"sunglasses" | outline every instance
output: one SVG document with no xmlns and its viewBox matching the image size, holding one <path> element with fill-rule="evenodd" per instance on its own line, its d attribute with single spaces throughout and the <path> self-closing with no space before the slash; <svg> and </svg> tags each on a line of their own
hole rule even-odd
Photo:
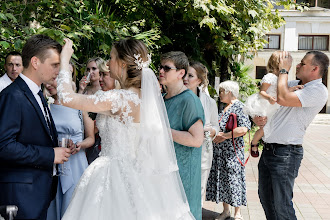
<svg viewBox="0 0 330 220">
<path fill-rule="evenodd" d="M 162 66 L 161 64 L 159 67 L 159 72 L 162 68 L 165 72 L 167 72 L 173 69 L 176 70 L 178 69 L 174 67 L 170 67 L 166 65 Z"/>
</svg>

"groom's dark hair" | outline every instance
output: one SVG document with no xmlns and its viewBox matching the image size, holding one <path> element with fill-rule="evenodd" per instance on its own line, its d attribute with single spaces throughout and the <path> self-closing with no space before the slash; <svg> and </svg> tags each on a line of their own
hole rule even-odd
<svg viewBox="0 0 330 220">
<path fill-rule="evenodd" d="M 47 57 L 48 59 L 48 49 L 55 49 L 60 55 L 62 48 L 62 46 L 56 41 L 49 37 L 45 35 L 34 35 L 30 38 L 29 38 L 23 48 L 22 53 L 22 59 L 24 68 L 28 68 L 31 58 L 35 56 L 39 58 L 43 63 Z"/>
</svg>

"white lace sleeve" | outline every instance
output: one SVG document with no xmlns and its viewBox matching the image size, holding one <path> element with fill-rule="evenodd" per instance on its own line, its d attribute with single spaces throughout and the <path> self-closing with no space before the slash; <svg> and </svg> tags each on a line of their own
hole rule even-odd
<svg viewBox="0 0 330 220">
<path fill-rule="evenodd" d="M 277 82 L 278 78 L 275 74 L 271 73 L 269 73 L 265 75 L 260 82 L 261 84 L 264 83 L 270 84 L 273 85 L 277 85 Z"/>
<path fill-rule="evenodd" d="M 71 73 L 66 71 L 61 70 L 58 77 L 57 82 L 58 86 L 57 87 L 58 96 L 60 101 L 63 105 L 68 107 L 90 112 L 97 112 L 117 115 L 122 112 L 127 114 L 132 111 L 130 111 L 131 106 L 135 106 L 139 104 L 139 100 L 138 95 L 132 92 L 125 90 L 112 90 L 104 92 L 105 91 L 99 91 L 92 95 L 88 95 L 78 94 L 73 91 L 71 84 Z"/>
</svg>

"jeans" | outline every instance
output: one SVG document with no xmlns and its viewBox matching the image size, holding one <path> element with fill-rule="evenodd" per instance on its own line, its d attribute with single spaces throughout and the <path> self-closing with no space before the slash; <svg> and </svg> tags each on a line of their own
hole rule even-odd
<svg viewBox="0 0 330 220">
<path fill-rule="evenodd" d="M 303 148 L 292 145 L 287 145 L 271 144 L 265 143 L 265 146 L 258 164 L 259 174 L 259 179 L 258 192 L 260 200 L 266 216 L 267 220 L 296 220 L 295 210 L 294 210 L 292 201 L 293 195 L 294 180 L 298 176 L 298 172 L 303 156 Z"/>
</svg>

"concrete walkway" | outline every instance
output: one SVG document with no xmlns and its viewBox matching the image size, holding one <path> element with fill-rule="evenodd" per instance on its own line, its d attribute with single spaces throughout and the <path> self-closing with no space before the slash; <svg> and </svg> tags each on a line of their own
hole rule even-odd
<svg viewBox="0 0 330 220">
<path fill-rule="evenodd" d="M 293 202 L 298 220 L 330 220 L 330 119 L 329 115 L 325 115 L 319 114 L 308 128 L 304 140 L 303 146 L 304 148 L 304 157 L 299 172 L 299 174 L 295 182 Z M 264 220 L 266 219 L 258 197 L 257 189 L 258 183 L 258 170 L 257 166 L 259 158 L 250 158 L 246 168 L 247 202 L 248 200 L 247 206 L 241 208 L 241 212 L 245 220 Z M 203 209 L 203 220 L 213 219 L 222 212 L 222 204 L 218 204 L 211 202 L 204 202 Z M 231 209 L 232 217 L 234 212 L 234 208 Z"/>
</svg>

